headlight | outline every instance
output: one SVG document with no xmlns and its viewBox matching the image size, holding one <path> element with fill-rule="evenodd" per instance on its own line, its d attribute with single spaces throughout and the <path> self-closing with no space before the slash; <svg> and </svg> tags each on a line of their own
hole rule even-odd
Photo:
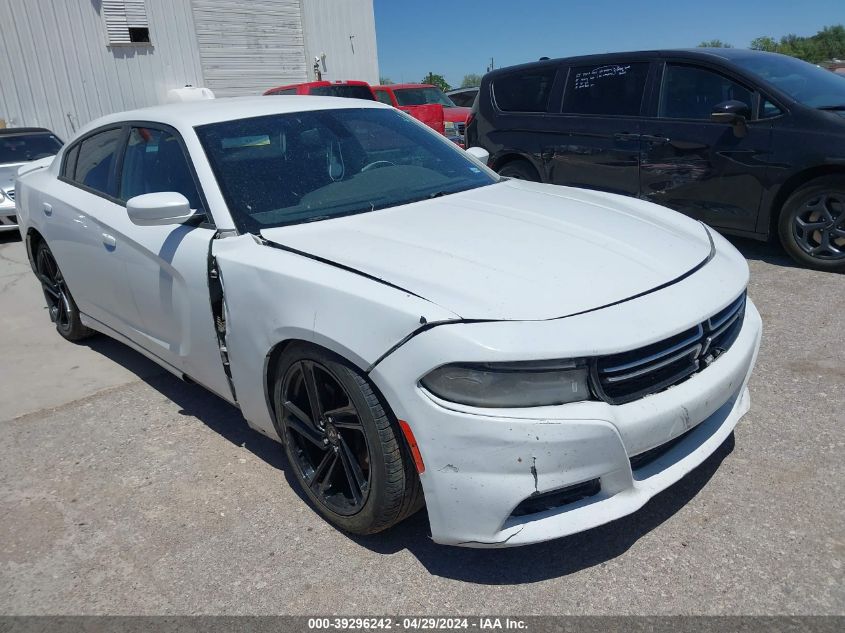
<svg viewBox="0 0 845 633">
<path fill-rule="evenodd" d="M 454 122 L 446 121 L 444 124 L 444 128 L 446 136 L 457 135 L 458 133 L 458 125 Z"/>
<path fill-rule="evenodd" d="M 498 408 L 511 407 L 527 407 L 553 405 L 585 400 L 590 397 L 588 382 L 588 370 L 584 361 L 565 360 L 553 361 L 470 364 L 452 364 L 443 366 L 432 371 L 421 380 L 421 384 L 428 390 L 443 400 L 472 406 Z"/>
</svg>

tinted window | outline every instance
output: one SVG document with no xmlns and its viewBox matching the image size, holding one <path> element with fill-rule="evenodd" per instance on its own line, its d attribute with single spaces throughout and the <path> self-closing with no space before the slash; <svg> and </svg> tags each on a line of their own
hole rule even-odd
<svg viewBox="0 0 845 633">
<path fill-rule="evenodd" d="M 757 75 L 778 88 L 800 103 L 813 107 L 833 107 L 845 105 L 845 78 L 815 65 L 784 55 L 759 53 L 731 60 L 738 66 Z"/>
<path fill-rule="evenodd" d="M 621 115 L 634 116 L 640 114 L 649 63 L 625 63 L 575 67 L 569 69 L 562 112 L 578 114 L 609 115 Z"/>
<path fill-rule="evenodd" d="M 377 100 L 388 105 L 392 105 L 392 101 L 389 92 L 382 90 L 375 91 Z"/>
<path fill-rule="evenodd" d="M 156 129 L 142 128 L 132 128 L 122 167 L 120 191 L 120 198 L 124 201 L 138 195 L 159 192 L 178 192 L 185 196 L 193 209 L 201 208 L 200 198 L 187 160 L 177 138 L 168 132 Z"/>
<path fill-rule="evenodd" d="M 720 74 L 705 69 L 689 66 L 669 64 L 665 69 L 658 116 L 668 118 L 709 120 L 712 109 L 715 105 L 728 100 L 737 100 L 746 103 L 750 110 L 752 106 L 752 96 L 750 91 Z"/>
<path fill-rule="evenodd" d="M 552 68 L 547 68 L 499 77 L 493 81 L 493 91 L 497 107 L 502 111 L 525 112 L 546 112 L 547 106 L 556 70 Z"/>
<path fill-rule="evenodd" d="M 413 88 L 395 89 L 394 94 L 399 106 L 408 106 L 434 104 L 439 104 L 445 107 L 455 107 L 453 102 L 438 88 L 432 87 L 427 87 L 423 88 Z"/>
<path fill-rule="evenodd" d="M 275 90 L 268 94 L 272 95 L 270 96 L 277 95 L 296 95 L 297 93 L 296 88 L 288 88 L 286 89 L 281 89 Z"/>
<path fill-rule="evenodd" d="M 473 90 L 447 95 L 457 106 L 466 107 L 471 107 L 475 98 L 478 93 L 478 88 Z"/>
<path fill-rule="evenodd" d="M 123 131 L 118 128 L 98 133 L 81 141 L 74 178 L 75 181 L 93 189 L 111 195 L 115 195 L 111 183 L 111 175 L 119 140 Z"/>
<path fill-rule="evenodd" d="M 367 86 L 355 85 L 334 85 L 330 86 L 317 86 L 310 89 L 309 94 L 317 96 L 330 96 L 352 98 L 370 100 L 374 100 L 371 90 Z"/>
<path fill-rule="evenodd" d="M 67 151 L 64 166 L 62 172 L 62 176 L 69 179 L 72 179 L 75 171 L 79 152 L 79 144 L 76 144 Z"/>
<path fill-rule="evenodd" d="M 254 233 L 266 227 L 321 220 L 395 206 L 491 184 L 497 180 L 448 141 L 395 109 L 355 108 L 323 110 L 271 115 L 199 126 L 196 130 L 232 215 L 240 229 Z M 260 143 L 242 142 L 242 139 L 267 139 Z"/>
<path fill-rule="evenodd" d="M 32 161 L 49 156 L 55 155 L 62 147 L 61 141 L 51 133 L 43 133 L 31 134 L 13 134 L 0 136 L 0 164 L 19 163 Z"/>
</svg>

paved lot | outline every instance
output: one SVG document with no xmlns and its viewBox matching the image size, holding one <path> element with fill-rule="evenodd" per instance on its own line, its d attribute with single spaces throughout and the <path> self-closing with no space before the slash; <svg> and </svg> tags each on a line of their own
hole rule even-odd
<svg viewBox="0 0 845 633">
<path fill-rule="evenodd" d="M 0 402 L 0 614 L 365 613 L 513 614 L 628 613 L 845 614 L 845 512 L 842 501 L 845 467 L 845 277 L 797 269 L 774 247 L 737 240 L 752 268 L 751 294 L 765 319 L 764 343 L 751 386 L 753 405 L 734 435 L 708 462 L 634 515 L 581 535 L 516 550 L 482 551 L 440 547 L 429 541 L 424 511 L 385 535 L 351 539 L 322 522 L 290 487 L 285 461 L 277 444 L 249 430 L 236 410 L 203 390 L 180 382 L 126 348 L 101 336 L 83 345 L 66 344 L 52 329 L 18 239 L 0 236 L 0 297 L 3 359 Z"/>
</svg>

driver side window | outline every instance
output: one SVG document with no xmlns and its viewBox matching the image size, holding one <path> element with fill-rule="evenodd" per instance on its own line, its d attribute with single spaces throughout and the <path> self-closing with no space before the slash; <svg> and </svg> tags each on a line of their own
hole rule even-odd
<svg viewBox="0 0 845 633">
<path fill-rule="evenodd" d="M 120 181 L 120 199 L 125 201 L 135 196 L 144 194 L 169 191 L 178 192 L 185 196 L 194 210 L 202 210 L 201 200 L 187 159 L 177 138 L 171 133 L 154 128 L 134 127 L 130 132 L 128 144 L 126 149 Z"/>
<path fill-rule="evenodd" d="M 663 78 L 658 115 L 660 118 L 709 120 L 713 107 L 722 102 L 730 100 L 743 101 L 752 110 L 752 93 L 741 85 L 713 71 L 691 66 L 667 64 Z"/>
</svg>

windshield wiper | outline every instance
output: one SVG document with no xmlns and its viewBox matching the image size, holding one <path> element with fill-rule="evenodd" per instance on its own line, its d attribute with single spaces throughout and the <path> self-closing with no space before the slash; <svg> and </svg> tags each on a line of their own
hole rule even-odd
<svg viewBox="0 0 845 633">
<path fill-rule="evenodd" d="M 845 111 L 845 104 L 841 104 L 839 105 L 834 105 L 820 106 L 816 108 L 820 110 L 841 111 Z"/>
</svg>

